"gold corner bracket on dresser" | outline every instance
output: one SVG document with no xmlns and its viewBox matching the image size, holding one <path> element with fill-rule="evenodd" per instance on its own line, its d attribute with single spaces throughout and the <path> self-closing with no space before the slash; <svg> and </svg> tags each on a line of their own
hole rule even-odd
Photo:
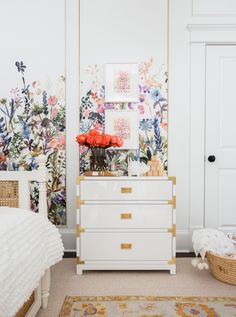
<svg viewBox="0 0 236 317">
<path fill-rule="evenodd" d="M 77 256 L 76 261 L 78 265 L 82 265 L 85 264 L 85 261 L 81 260 L 79 256 Z"/>
<path fill-rule="evenodd" d="M 176 185 L 176 177 L 174 176 L 168 176 L 168 180 L 172 181 L 173 185 Z"/>
<path fill-rule="evenodd" d="M 173 258 L 169 260 L 168 263 L 169 265 L 176 264 L 176 257 L 171 257 Z"/>
<path fill-rule="evenodd" d="M 170 200 L 169 199 L 168 204 L 173 206 L 173 209 L 176 209 L 176 196 L 173 196 L 172 200 Z"/>
<path fill-rule="evenodd" d="M 84 175 L 79 175 L 81 176 L 77 176 L 76 181 L 77 184 L 79 185 L 81 181 L 83 181 L 85 177 Z"/>
<path fill-rule="evenodd" d="M 85 201 L 80 199 L 80 196 L 77 196 L 76 201 L 76 207 L 79 208 L 80 208 L 81 205 L 85 204 Z"/>
<path fill-rule="evenodd" d="M 85 229 L 83 228 L 81 228 L 80 224 L 77 224 L 76 227 L 76 236 L 79 237 L 80 237 L 81 233 L 85 232 Z"/>
<path fill-rule="evenodd" d="M 172 233 L 173 236 L 176 237 L 176 224 L 173 224 L 171 229 L 170 227 L 168 230 L 168 232 Z"/>
</svg>

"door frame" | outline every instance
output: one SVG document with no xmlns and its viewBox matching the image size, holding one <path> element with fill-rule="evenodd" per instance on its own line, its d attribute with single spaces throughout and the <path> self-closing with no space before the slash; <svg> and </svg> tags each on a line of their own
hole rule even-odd
<svg viewBox="0 0 236 317">
<path fill-rule="evenodd" d="M 189 185 L 190 183 L 189 198 L 189 233 L 191 237 L 194 230 L 204 228 L 205 222 L 205 139 L 205 118 L 206 96 L 206 47 L 209 45 L 236 45 L 236 24 L 216 24 L 212 25 L 202 24 L 188 24 L 188 28 L 190 32 L 190 150 L 189 154 L 190 166 Z M 190 248 L 192 248 L 190 240 Z"/>
</svg>

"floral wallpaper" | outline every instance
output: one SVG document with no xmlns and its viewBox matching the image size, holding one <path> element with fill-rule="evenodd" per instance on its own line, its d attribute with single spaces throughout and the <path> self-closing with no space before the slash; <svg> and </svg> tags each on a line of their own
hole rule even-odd
<svg viewBox="0 0 236 317">
<path fill-rule="evenodd" d="M 104 83 L 100 81 L 100 70 L 97 64 L 88 66 L 87 71 L 90 76 L 90 83 L 86 83 L 88 88 L 82 95 L 80 111 L 80 132 L 85 133 L 94 128 L 104 133 L 105 113 L 105 109 L 113 109 L 120 110 L 125 109 L 136 110 L 139 114 L 140 119 L 139 128 L 139 150 L 107 150 L 107 158 L 109 166 L 118 171 L 120 175 L 127 175 L 128 165 L 128 160 L 134 160 L 146 163 L 147 165 L 154 155 L 158 157 L 164 175 L 167 174 L 167 127 L 168 123 L 167 110 L 167 73 L 163 66 L 157 70 L 154 69 L 154 61 L 152 57 L 150 60 L 139 63 L 139 102 L 131 103 L 104 103 L 105 91 Z M 80 173 L 83 174 L 85 170 L 89 169 L 90 148 L 80 147 Z"/>
<path fill-rule="evenodd" d="M 66 181 L 65 170 L 66 166 L 65 143 L 66 139 L 65 132 L 65 114 L 64 77 L 59 78 L 56 94 L 46 90 L 37 80 L 28 83 L 25 75 L 26 71 L 26 65 L 21 61 L 15 63 L 16 69 L 22 80 L 22 87 L 13 88 L 10 92 L 9 98 L 2 97 L 0 100 L 0 170 L 32 170 L 37 168 L 36 157 L 41 154 L 46 155 L 47 159 L 46 165 L 49 173 L 49 178 L 47 183 L 48 209 L 49 218 L 55 225 L 66 225 Z M 38 199 L 38 191 L 37 184 L 33 184 L 31 196 L 31 206 L 32 210 L 37 211 Z"/>
</svg>

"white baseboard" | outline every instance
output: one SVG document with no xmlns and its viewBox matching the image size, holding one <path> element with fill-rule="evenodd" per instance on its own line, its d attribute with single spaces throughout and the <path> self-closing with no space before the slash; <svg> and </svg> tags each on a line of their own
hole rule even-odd
<svg viewBox="0 0 236 317">
<path fill-rule="evenodd" d="M 64 247 L 64 251 L 67 252 L 75 252 L 76 250 L 76 233 L 75 229 L 61 228 L 59 228 L 59 230 L 61 234 Z"/>
<path fill-rule="evenodd" d="M 190 230 L 177 230 L 176 237 L 176 252 L 182 252 L 184 253 L 191 252 L 193 251 L 192 246 L 191 237 L 192 237 L 189 231 Z"/>
</svg>

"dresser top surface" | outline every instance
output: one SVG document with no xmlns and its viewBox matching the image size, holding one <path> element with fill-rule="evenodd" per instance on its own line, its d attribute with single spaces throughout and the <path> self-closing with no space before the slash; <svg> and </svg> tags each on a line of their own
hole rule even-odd
<svg viewBox="0 0 236 317">
<path fill-rule="evenodd" d="M 136 180 L 141 181 L 168 181 L 166 180 L 173 181 L 174 178 L 175 180 L 175 177 L 161 176 L 140 176 L 142 177 L 134 176 L 87 176 L 81 175 L 77 177 L 77 182 L 81 181 L 82 180 L 87 180 L 89 181 L 93 180 L 106 181 L 132 181 Z"/>
</svg>

